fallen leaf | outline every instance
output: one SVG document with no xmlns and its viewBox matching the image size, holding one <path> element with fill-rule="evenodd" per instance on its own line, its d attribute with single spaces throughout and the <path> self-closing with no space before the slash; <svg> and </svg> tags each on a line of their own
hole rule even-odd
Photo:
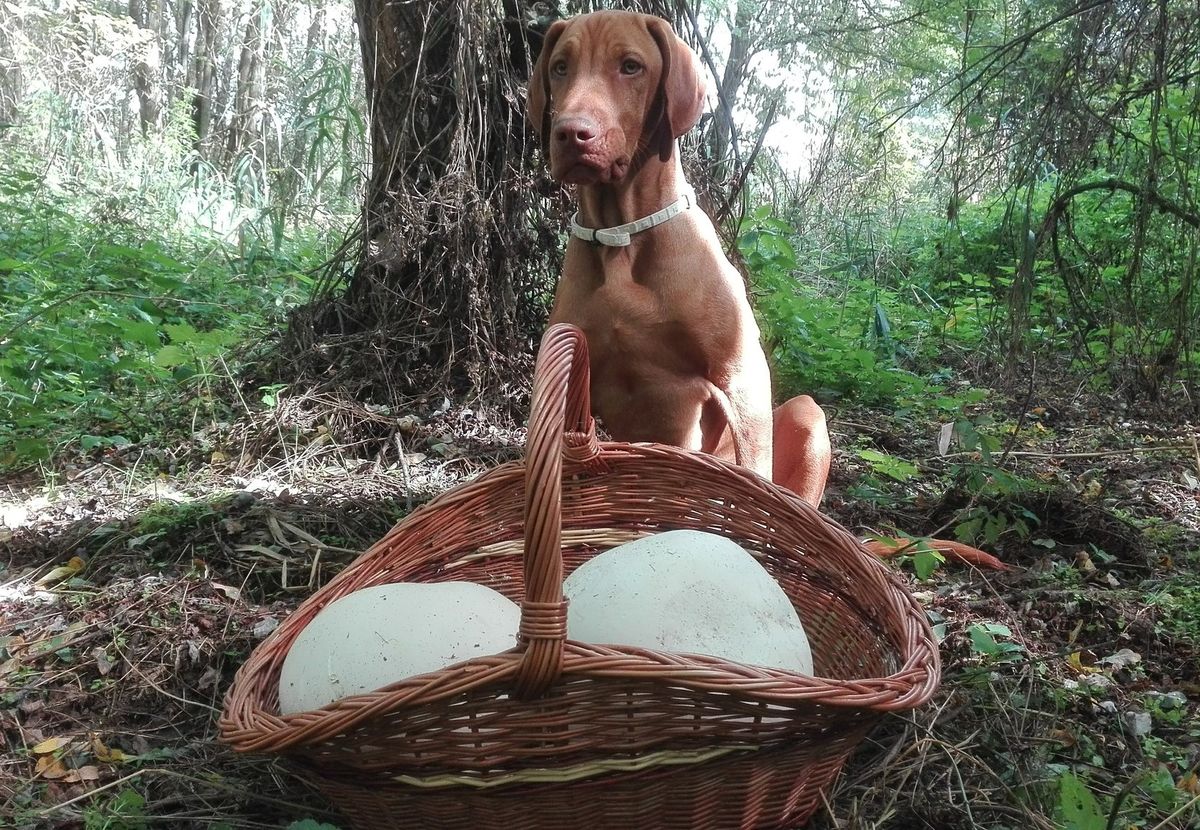
<svg viewBox="0 0 1200 830">
<path fill-rule="evenodd" d="M 44 740 L 33 746 L 30 751 L 36 755 L 45 755 L 53 753 L 70 744 L 68 739 L 61 737 L 53 737 Z"/>
<path fill-rule="evenodd" d="M 1094 666 L 1084 665 L 1082 662 L 1083 657 L 1081 651 L 1074 651 L 1067 658 L 1067 663 L 1069 667 L 1079 675 L 1094 674 L 1102 670 Z"/>
<path fill-rule="evenodd" d="M 230 599 L 236 601 L 240 600 L 241 596 L 240 589 L 236 587 L 223 584 L 222 583 L 212 582 L 212 586 L 226 595 Z"/>
<path fill-rule="evenodd" d="M 1060 728 L 1051 730 L 1047 735 L 1067 748 L 1073 748 L 1078 742 L 1076 736 L 1068 730 Z"/>
<path fill-rule="evenodd" d="M 1186 793 L 1195 796 L 1200 795 L 1200 779 L 1195 771 L 1194 771 L 1180 778 L 1177 787 Z"/>
<path fill-rule="evenodd" d="M 0 637 L 0 656 L 9 657 L 13 655 L 24 647 L 25 643 L 24 637 L 17 635 Z"/>
<path fill-rule="evenodd" d="M 66 564 L 55 568 L 35 581 L 35 585 L 39 587 L 55 584 L 76 574 L 84 567 L 85 563 L 81 557 L 77 556 L 73 556 Z"/>
<path fill-rule="evenodd" d="M 59 759 L 51 755 L 44 755 L 38 758 L 35 768 L 35 773 L 49 780 L 57 780 L 65 778 L 69 772 Z"/>
<path fill-rule="evenodd" d="M 98 781 L 100 777 L 99 769 L 95 766 L 87 765 L 71 770 L 64 776 L 63 781 L 69 783 L 73 783 L 93 781 Z"/>
<path fill-rule="evenodd" d="M 1126 727 L 1134 737 L 1143 737 L 1151 733 L 1153 726 L 1152 716 L 1147 712 L 1140 712 L 1128 711 L 1123 714 L 1123 721 Z"/>
<path fill-rule="evenodd" d="M 939 431 L 937 446 L 938 454 L 943 456 L 947 454 L 954 431 L 954 426 L 953 421 L 942 425 Z"/>
<path fill-rule="evenodd" d="M 17 707 L 20 712 L 27 716 L 35 713 L 44 709 L 46 702 L 42 699 L 25 699 L 18 703 Z"/>
<path fill-rule="evenodd" d="M 1140 663 L 1142 659 L 1140 654 L 1127 648 L 1123 648 L 1114 654 L 1102 658 L 1097 661 L 1102 664 L 1111 666 L 1117 669 L 1125 668 Z"/>
<path fill-rule="evenodd" d="M 196 684 L 198 689 L 203 690 L 216 687 L 221 678 L 221 674 L 219 670 L 210 666 L 199 679 Z"/>
<path fill-rule="evenodd" d="M 61 651 L 74 642 L 81 635 L 90 629 L 89 623 L 81 620 L 72 623 L 54 635 L 30 644 L 28 653 L 32 656 L 42 656 Z"/>
<path fill-rule="evenodd" d="M 101 676 L 107 676 L 113 668 L 113 664 L 103 647 L 96 647 L 92 652 L 98 671 Z"/>
<path fill-rule="evenodd" d="M 93 736 L 91 740 L 91 746 L 92 752 L 96 760 L 106 763 L 119 763 L 127 760 L 128 756 L 122 751 L 118 749 L 112 749 L 106 746 L 102 740 L 97 736 Z"/>
</svg>

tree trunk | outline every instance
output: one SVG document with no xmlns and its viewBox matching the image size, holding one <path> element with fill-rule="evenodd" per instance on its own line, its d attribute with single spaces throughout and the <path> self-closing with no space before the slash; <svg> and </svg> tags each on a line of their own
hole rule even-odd
<svg viewBox="0 0 1200 830">
<path fill-rule="evenodd" d="M 733 117 L 733 111 L 741 86 L 745 81 L 749 66 L 751 39 L 750 29 L 757 4 L 748 0 L 738 0 L 731 35 L 729 54 L 717 88 L 717 103 L 711 140 L 713 171 L 713 178 L 718 181 L 727 181 L 736 165 L 730 151 L 736 152 L 737 132 Z"/>
<path fill-rule="evenodd" d="M 228 158 L 235 159 L 239 153 L 256 147 L 261 137 L 260 120 L 258 109 L 264 96 L 263 83 L 263 68 L 265 61 L 265 45 L 268 41 L 263 35 L 263 20 L 266 10 L 261 2 L 256 2 L 250 9 L 238 60 L 236 84 L 231 115 L 227 146 Z"/>
<path fill-rule="evenodd" d="M 0 125 L 15 124 L 18 119 L 20 102 L 24 96 L 24 80 L 20 62 L 0 57 Z M 0 27 L 0 56 L 9 56 L 14 54 L 11 35 Z"/>
<path fill-rule="evenodd" d="M 201 0 L 196 16 L 196 43 L 192 65 L 190 84 L 195 91 L 192 104 L 192 115 L 198 149 L 202 147 L 210 132 L 218 57 L 217 38 L 220 26 L 221 5 L 220 0 Z"/>
<path fill-rule="evenodd" d="M 369 107 L 372 166 L 360 234 L 346 255 L 356 261 L 347 290 L 339 295 L 329 291 L 293 317 L 289 343 L 311 377 L 334 378 L 361 396 L 391 399 L 448 395 L 486 395 L 524 387 L 534 343 L 544 321 L 546 299 L 558 270 L 559 236 L 567 210 L 561 203 L 543 215 L 535 190 L 553 194 L 535 152 L 537 140 L 525 123 L 523 79 L 536 55 L 512 49 L 502 5 L 459 0 L 394 3 L 387 0 L 355 0 Z M 522 20 L 534 21 L 533 2 L 516 3 Z"/>
<path fill-rule="evenodd" d="M 129 0 L 128 13 L 132 20 L 147 33 L 147 40 L 135 60 L 133 68 L 134 87 L 139 103 L 139 120 L 142 136 L 146 137 L 159 129 L 163 104 L 161 83 L 161 20 L 162 10 L 159 0 Z"/>
</svg>

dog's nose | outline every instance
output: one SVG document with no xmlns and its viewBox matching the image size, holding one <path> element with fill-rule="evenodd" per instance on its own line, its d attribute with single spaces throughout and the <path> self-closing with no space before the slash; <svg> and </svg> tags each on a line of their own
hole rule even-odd
<svg viewBox="0 0 1200 830">
<path fill-rule="evenodd" d="M 554 127 L 554 138 L 561 146 L 581 148 L 585 147 L 597 138 L 599 131 L 596 125 L 588 119 L 582 118 L 567 118 L 557 121 Z"/>
</svg>

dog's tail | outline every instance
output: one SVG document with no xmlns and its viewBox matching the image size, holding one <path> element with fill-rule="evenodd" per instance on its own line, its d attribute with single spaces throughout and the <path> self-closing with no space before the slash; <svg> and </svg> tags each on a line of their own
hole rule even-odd
<svg viewBox="0 0 1200 830">
<path fill-rule="evenodd" d="M 902 537 L 894 537 L 881 540 L 866 540 L 863 544 L 872 553 L 882 558 L 886 558 L 915 551 L 919 545 L 945 555 L 947 559 L 963 563 L 980 569 L 1004 571 L 1011 569 L 998 558 L 979 549 L 956 541 L 936 539 L 915 540 Z"/>
</svg>

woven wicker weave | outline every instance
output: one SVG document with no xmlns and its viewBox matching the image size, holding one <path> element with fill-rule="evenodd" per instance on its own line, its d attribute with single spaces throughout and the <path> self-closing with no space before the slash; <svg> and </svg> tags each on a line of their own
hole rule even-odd
<svg viewBox="0 0 1200 830">
<path fill-rule="evenodd" d="M 914 708 L 929 699 L 940 679 L 938 652 L 924 613 L 895 577 L 851 535 L 785 490 L 743 469 L 709 456 L 665 446 L 597 442 L 589 413 L 587 348 L 579 329 L 559 324 L 548 329 L 539 352 L 525 460 L 497 467 L 415 511 L 298 609 L 256 649 L 234 678 L 220 723 L 221 737 L 239 751 L 282 754 L 304 770 L 359 829 L 612 828 L 616 829 L 796 827 L 808 819 L 849 753 L 884 713 Z M 715 657 L 678 655 L 565 640 L 564 575 L 601 550 L 647 534 L 682 527 L 725 535 L 755 554 L 794 602 L 812 644 L 816 678 L 739 665 Z M 283 658 L 299 633 L 325 605 L 359 588 L 400 581 L 433 582 L 469 580 L 494 588 L 522 605 L 521 630 L 512 650 L 413 678 L 309 712 L 278 715 L 278 681 Z"/>
</svg>

